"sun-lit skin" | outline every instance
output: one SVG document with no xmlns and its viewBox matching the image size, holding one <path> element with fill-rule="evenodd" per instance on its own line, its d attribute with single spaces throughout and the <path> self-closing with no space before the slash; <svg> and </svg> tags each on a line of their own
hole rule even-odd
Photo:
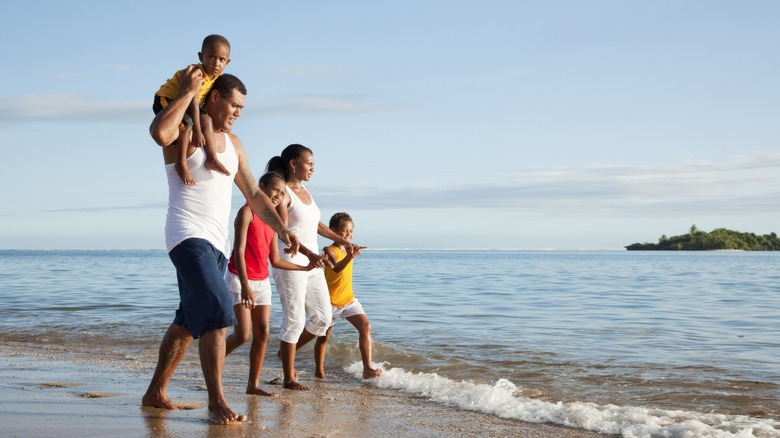
<svg viewBox="0 0 780 438">
<path fill-rule="evenodd" d="M 314 164 L 315 164 L 313 156 L 310 152 L 304 152 L 301 157 L 295 160 L 293 171 L 294 175 L 299 179 L 303 181 L 310 181 L 311 178 L 314 172 Z"/>
<path fill-rule="evenodd" d="M 344 220 L 340 224 L 337 229 L 334 230 L 339 236 L 343 237 L 346 241 L 351 242 L 353 237 L 354 225 L 352 221 L 348 221 Z"/>
<path fill-rule="evenodd" d="M 215 110 L 215 114 L 212 118 L 215 129 L 229 133 L 235 120 L 241 116 L 241 111 L 244 107 L 245 97 L 246 96 L 234 89 L 230 97 L 221 99 L 218 106 Z M 225 117 L 219 117 L 216 115 L 225 115 Z"/>
<path fill-rule="evenodd" d="M 269 183 L 264 185 L 261 187 L 263 191 L 269 198 L 274 206 L 276 206 L 280 204 L 284 198 L 286 190 L 284 180 L 277 178 L 273 178 Z"/>
<path fill-rule="evenodd" d="M 222 74 L 225 68 L 230 62 L 230 48 L 224 44 L 220 43 L 215 43 L 206 48 L 204 52 L 199 52 L 198 57 L 203 66 L 203 69 L 210 78 L 214 78 Z"/>
</svg>

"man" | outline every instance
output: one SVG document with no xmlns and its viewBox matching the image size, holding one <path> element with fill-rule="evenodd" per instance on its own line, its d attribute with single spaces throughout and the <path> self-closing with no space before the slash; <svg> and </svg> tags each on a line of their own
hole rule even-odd
<svg viewBox="0 0 780 438">
<path fill-rule="evenodd" d="M 244 105 L 246 90 L 242 82 L 232 75 L 222 75 L 214 84 L 204 104 L 204 110 L 212 120 L 216 148 L 220 161 L 228 167 L 231 177 L 204 168 L 205 153 L 189 145 L 188 161 L 197 185 L 185 185 L 175 172 L 176 148 L 172 146 L 180 133 L 177 127 L 204 79 L 199 69 L 189 65 L 182 75 L 181 95 L 155 116 L 149 130 L 153 138 L 162 147 L 168 180 L 169 198 L 165 235 L 169 256 L 177 270 L 180 298 L 180 305 L 175 318 L 162 339 L 157 365 L 149 387 L 142 400 L 143 406 L 167 409 L 178 409 L 167 395 L 167 387 L 175 370 L 193 339 L 199 339 L 199 355 L 208 393 L 209 422 L 213 424 L 243 423 L 247 417 L 232 412 L 222 392 L 222 370 L 224 362 L 226 328 L 235 324 L 232 299 L 223 278 L 229 251 L 229 218 L 231 211 L 232 179 L 245 197 L 252 211 L 278 233 L 280 239 L 291 244 L 292 251 L 297 251 L 299 244 L 297 237 L 286 229 L 270 200 L 259 188 L 249 168 L 245 152 L 238 138 L 229 132 Z"/>
</svg>

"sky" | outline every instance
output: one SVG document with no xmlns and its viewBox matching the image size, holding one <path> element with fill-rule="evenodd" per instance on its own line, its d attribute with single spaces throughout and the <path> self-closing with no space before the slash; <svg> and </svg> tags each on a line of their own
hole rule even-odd
<svg viewBox="0 0 780 438">
<path fill-rule="evenodd" d="M 205 35 L 219 33 L 231 41 L 231 61 L 225 71 L 241 78 L 248 88 L 244 111 L 232 129 L 246 147 L 252 173 L 259 178 L 268 160 L 290 143 L 302 143 L 314 150 L 315 174 L 307 185 L 322 212 L 323 223 L 336 211 L 348 211 L 355 220 L 355 242 L 374 248 L 618 249 L 635 242 L 656 242 L 660 236 L 685 234 L 693 224 L 703 231 L 723 228 L 759 234 L 780 232 L 780 59 L 778 55 L 780 3 L 773 0 L 737 1 L 529 1 L 519 0 L 269 1 L 220 3 L 195 1 L 30 1 L 10 5 L 0 17 L 0 38 L 6 45 L 6 85 L 0 89 L 0 137 L 4 166 L 0 176 L 0 249 L 163 249 L 167 189 L 162 154 L 148 133 L 154 91 L 177 70 L 195 62 Z M 235 189 L 234 211 L 244 203 Z"/>
</svg>

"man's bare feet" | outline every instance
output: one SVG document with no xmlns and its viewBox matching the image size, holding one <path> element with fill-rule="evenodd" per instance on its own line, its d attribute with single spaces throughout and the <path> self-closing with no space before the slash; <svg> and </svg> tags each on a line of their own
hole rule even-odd
<svg viewBox="0 0 780 438">
<path fill-rule="evenodd" d="M 285 382 L 282 386 L 286 389 L 300 391 L 307 391 L 311 390 L 307 387 L 300 384 L 296 381 L 293 381 L 289 382 Z"/>
<path fill-rule="evenodd" d="M 372 369 L 368 368 L 364 368 L 363 374 L 363 378 L 366 379 L 376 378 L 382 374 L 382 369 L 380 368 Z"/>
<path fill-rule="evenodd" d="M 257 386 L 253 386 L 255 387 L 248 387 L 246 393 L 246 394 L 263 396 L 270 397 L 276 397 L 279 395 L 278 394 L 265 391 Z"/>
<path fill-rule="evenodd" d="M 315 377 L 321 379 L 326 379 L 326 374 L 325 376 L 324 370 L 319 370 L 315 371 Z"/>
<path fill-rule="evenodd" d="M 207 158 L 205 162 L 205 167 L 208 169 L 219 172 L 227 176 L 230 176 L 230 173 L 218 159 L 214 158 Z"/>
<path fill-rule="evenodd" d="M 175 164 L 175 169 L 177 173 L 184 183 L 186 185 L 195 185 L 195 181 L 190 172 L 188 167 L 184 164 L 177 160 Z"/>
<path fill-rule="evenodd" d="M 239 424 L 245 422 L 247 419 L 246 415 L 234 413 L 228 406 L 220 406 L 222 407 L 209 408 L 208 422 L 211 424 L 218 425 Z"/>
<path fill-rule="evenodd" d="M 148 393 L 143 396 L 142 401 L 142 406 L 149 407 L 172 410 L 178 410 L 179 408 L 164 395 L 150 394 Z"/>
</svg>

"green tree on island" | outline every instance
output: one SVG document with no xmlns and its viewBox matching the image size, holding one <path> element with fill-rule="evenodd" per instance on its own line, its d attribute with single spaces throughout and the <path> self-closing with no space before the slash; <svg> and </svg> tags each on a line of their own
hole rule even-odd
<svg viewBox="0 0 780 438">
<path fill-rule="evenodd" d="M 729 230 L 724 228 L 718 228 L 709 233 L 700 230 L 693 224 L 687 234 L 669 237 L 663 234 L 657 243 L 635 243 L 624 247 L 628 250 L 731 250 L 758 251 L 771 251 L 780 250 L 780 240 L 775 232 L 765 235 L 760 235 Z"/>
</svg>

